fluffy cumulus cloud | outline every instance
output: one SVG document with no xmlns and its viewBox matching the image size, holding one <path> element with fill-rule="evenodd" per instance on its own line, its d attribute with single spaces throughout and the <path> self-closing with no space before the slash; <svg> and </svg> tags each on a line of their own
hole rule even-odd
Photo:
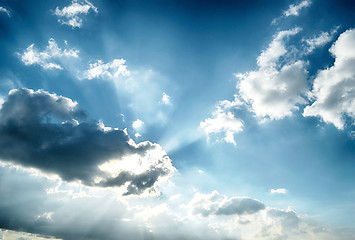
<svg viewBox="0 0 355 240">
<path fill-rule="evenodd" d="M 335 60 L 334 65 L 329 68 L 319 71 L 314 81 L 312 91 L 310 94 L 310 98 L 314 102 L 305 108 L 303 115 L 307 117 L 312 116 L 320 117 L 325 122 L 334 124 L 339 129 L 343 129 L 347 118 L 350 118 L 350 124 L 354 124 L 355 112 L 355 51 L 353 44 L 355 41 L 355 29 L 350 29 L 341 34 L 337 40 L 330 49 L 331 54 L 334 56 Z"/>
<path fill-rule="evenodd" d="M 287 10 L 283 12 L 283 14 L 285 17 L 294 16 L 298 16 L 301 9 L 308 7 L 311 5 L 311 1 L 309 0 L 304 0 L 296 4 L 291 4 Z"/>
<path fill-rule="evenodd" d="M 78 27 L 79 29 L 82 25 L 83 19 L 82 20 L 82 15 L 86 15 L 91 11 L 98 13 L 98 9 L 91 2 L 87 0 L 73 0 L 70 5 L 65 7 L 61 10 L 57 7 L 54 13 L 59 19 L 58 20 L 60 23 L 71 26 L 73 28 Z"/>
<path fill-rule="evenodd" d="M 0 7 L 0 12 L 2 12 L 8 15 L 8 17 L 11 17 L 10 11 L 7 9 L 1 6 Z"/>
<path fill-rule="evenodd" d="M 90 64 L 90 67 L 86 72 L 84 77 L 90 80 L 96 78 L 107 79 L 111 80 L 116 79 L 120 76 L 129 76 L 130 72 L 127 69 L 126 60 L 122 59 L 115 59 L 111 62 L 107 63 L 105 63 L 101 60 L 99 60 L 95 63 Z"/>
<path fill-rule="evenodd" d="M 79 182 L 85 186 L 106 187 L 117 187 L 122 189 L 122 195 L 158 194 L 156 184 L 171 176 L 175 170 L 170 159 L 160 145 L 146 141 L 137 144 L 127 135 L 126 131 L 114 128 L 106 127 L 101 123 L 86 120 L 86 113 L 80 109 L 78 103 L 70 99 L 40 90 L 36 91 L 28 89 L 19 89 L 11 91 L 0 109 L 0 159 L 9 163 L 37 169 L 45 173 L 56 174 L 62 179 L 69 182 Z"/>
<path fill-rule="evenodd" d="M 301 60 L 293 61 L 286 46 L 286 40 L 290 37 L 300 32 L 300 28 L 289 29 L 291 30 L 280 31 L 275 35 L 273 40 L 269 45 L 260 55 L 257 60 L 258 70 L 236 75 L 240 80 L 237 86 L 241 98 L 250 106 L 250 110 L 254 112 L 255 116 L 263 120 L 268 119 L 281 119 L 292 114 L 293 111 L 298 110 L 298 104 L 303 104 L 307 101 L 301 96 L 307 92 L 307 75 L 306 67 L 307 63 Z"/>
<path fill-rule="evenodd" d="M 207 141 L 210 141 L 211 136 L 216 136 L 218 142 L 222 133 L 222 140 L 229 143 L 236 145 L 236 142 L 234 138 L 234 134 L 243 131 L 243 121 L 235 116 L 232 110 L 240 107 L 242 104 L 237 98 L 233 101 L 226 100 L 222 101 L 217 105 L 217 109 L 212 113 L 212 117 L 206 119 L 202 122 L 200 122 L 200 128 L 206 133 L 207 137 Z"/>
<path fill-rule="evenodd" d="M 249 197 L 233 197 L 229 198 L 225 196 L 221 195 L 216 191 L 214 191 L 210 194 L 204 194 L 196 193 L 189 205 L 193 214 L 199 214 L 205 217 L 212 215 L 236 215 L 253 214 L 265 208 L 264 204 L 257 200 Z"/>
<path fill-rule="evenodd" d="M 61 49 L 53 38 L 48 41 L 48 45 L 44 51 L 39 51 L 35 48 L 34 44 L 30 45 L 24 52 L 19 54 L 22 61 L 25 65 L 38 65 L 45 69 L 63 69 L 60 62 L 69 58 L 78 58 L 79 50 L 73 49 Z"/>
</svg>

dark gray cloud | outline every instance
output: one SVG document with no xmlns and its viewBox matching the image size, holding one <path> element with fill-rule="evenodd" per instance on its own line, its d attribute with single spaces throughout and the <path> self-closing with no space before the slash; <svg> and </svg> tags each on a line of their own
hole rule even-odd
<svg viewBox="0 0 355 240">
<path fill-rule="evenodd" d="M 268 216 L 269 216 L 275 219 L 279 219 L 281 223 L 284 228 L 293 229 L 297 228 L 299 224 L 300 220 L 296 213 L 296 212 L 290 210 L 286 211 L 275 209 L 270 209 L 268 212 Z"/>
<path fill-rule="evenodd" d="M 247 197 L 232 197 L 226 201 L 220 206 L 219 207 L 215 213 L 217 215 L 232 215 L 236 214 L 240 215 L 247 214 L 252 214 L 264 209 L 265 209 L 265 205 L 259 201 L 258 200 Z"/>
<path fill-rule="evenodd" d="M 236 215 L 253 214 L 258 212 L 261 210 L 265 209 L 265 205 L 259 201 L 255 199 L 248 197 L 234 197 L 228 198 L 225 196 L 221 195 L 216 191 L 214 191 L 210 194 L 201 194 L 197 193 L 194 198 L 190 203 L 190 207 L 193 214 L 200 214 L 205 217 L 212 215 Z"/>
<path fill-rule="evenodd" d="M 93 121 L 79 122 L 86 119 L 86 114 L 77 103 L 67 98 L 41 90 L 35 91 L 28 89 L 11 90 L 0 110 L 0 160 L 11 162 L 27 167 L 33 167 L 45 172 L 57 174 L 66 181 L 79 181 L 88 186 L 99 186 L 104 187 L 127 186 L 126 195 L 133 194 L 139 194 L 148 189 L 153 187 L 160 177 L 168 176 L 175 170 L 169 159 L 156 143 L 146 142 L 139 144 L 135 144 L 125 131 L 106 127 L 102 124 Z M 138 173 L 120 168 L 117 173 L 108 173 L 100 170 L 98 166 L 112 159 L 119 160 L 127 156 L 136 155 L 138 159 L 146 157 L 149 152 L 154 150 L 162 152 L 158 157 L 149 163 L 145 170 Z"/>
</svg>

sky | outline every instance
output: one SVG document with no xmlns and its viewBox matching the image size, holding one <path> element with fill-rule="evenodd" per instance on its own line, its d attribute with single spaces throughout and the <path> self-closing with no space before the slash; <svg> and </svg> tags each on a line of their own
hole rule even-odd
<svg viewBox="0 0 355 240">
<path fill-rule="evenodd" d="M 0 240 L 32 240 L 55 239 L 59 240 L 170 239 L 280 240 L 285 239 L 348 240 L 355 239 L 355 36 L 354 19 L 355 3 L 344 0 L 252 1 L 124 0 L 40 0 L 36 1 L 1 0 L 0 8 Z"/>
</svg>

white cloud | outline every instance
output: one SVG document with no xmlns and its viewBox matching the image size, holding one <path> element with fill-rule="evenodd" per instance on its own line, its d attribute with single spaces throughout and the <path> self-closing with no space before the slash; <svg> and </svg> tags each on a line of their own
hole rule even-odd
<svg viewBox="0 0 355 240">
<path fill-rule="evenodd" d="M 135 136 L 137 138 L 141 136 L 141 135 L 138 131 L 143 127 L 144 123 L 142 120 L 139 119 L 135 120 L 132 124 L 132 128 L 136 131 Z"/>
<path fill-rule="evenodd" d="M 292 112 L 298 109 L 297 104 L 303 104 L 307 101 L 301 96 L 307 92 L 307 79 L 306 62 L 300 60 L 294 61 L 289 57 L 285 42 L 287 38 L 296 34 L 302 29 L 295 28 L 290 30 L 282 31 L 275 35 L 273 40 L 269 45 L 267 49 L 263 51 L 257 59 L 258 70 L 236 75 L 240 80 L 237 86 L 240 97 L 250 106 L 250 110 L 255 113 L 256 117 L 263 119 L 261 120 L 272 119 L 281 119 L 292 114 Z"/>
<path fill-rule="evenodd" d="M 171 103 L 170 98 L 169 94 L 168 96 L 164 91 L 162 98 L 162 100 L 161 100 L 163 104 L 168 105 L 172 104 Z"/>
<path fill-rule="evenodd" d="M 83 0 L 73 0 L 70 5 L 65 7 L 61 10 L 57 7 L 54 13 L 55 15 L 59 17 L 58 22 L 62 23 L 63 24 L 71 26 L 73 28 L 78 27 L 79 29 L 82 25 L 82 15 L 87 15 L 91 9 L 93 11 L 98 14 L 98 10 L 90 1 L 86 0 L 82 1 Z"/>
<path fill-rule="evenodd" d="M 5 8 L 1 6 L 0 7 L 0 12 L 6 13 L 8 16 L 9 17 L 11 17 L 10 11 Z"/>
<path fill-rule="evenodd" d="M 45 69 L 63 69 L 63 67 L 58 63 L 65 58 L 78 58 L 79 50 L 73 49 L 63 49 L 59 48 L 55 40 L 52 38 L 48 41 L 48 45 L 45 50 L 41 52 L 35 49 L 34 44 L 30 45 L 22 54 L 19 54 L 23 63 L 26 65 L 39 65 Z"/>
<path fill-rule="evenodd" d="M 138 119 L 134 121 L 132 125 L 132 127 L 136 130 L 138 130 L 143 126 L 144 122 L 142 120 Z"/>
<path fill-rule="evenodd" d="M 89 63 L 90 67 L 85 73 L 85 78 L 89 79 L 98 78 L 108 79 L 112 80 L 117 78 L 120 76 L 129 76 L 130 72 L 127 69 L 126 60 L 122 59 L 114 59 L 113 61 L 108 63 L 104 63 L 102 60 L 98 60 L 96 63 L 90 64 Z"/>
<path fill-rule="evenodd" d="M 277 189 L 271 189 L 270 192 L 272 194 L 286 194 L 288 192 L 287 189 L 281 188 Z"/>
<path fill-rule="evenodd" d="M 226 142 L 236 145 L 235 139 L 234 138 L 234 134 L 243 131 L 243 120 L 236 118 L 234 114 L 229 109 L 234 108 L 241 106 L 239 104 L 239 100 L 231 101 L 225 100 L 221 101 L 217 107 L 216 111 L 212 113 L 212 117 L 206 119 L 202 122 L 200 122 L 200 128 L 203 129 L 207 136 L 207 141 L 210 141 L 211 134 L 218 137 L 219 134 L 224 134 L 222 139 Z"/>
<path fill-rule="evenodd" d="M 336 28 L 329 32 L 322 32 L 319 34 L 311 38 L 307 39 L 303 39 L 304 43 L 305 41 L 307 45 L 306 53 L 310 53 L 315 49 L 318 47 L 322 47 L 323 46 L 332 40 L 339 27 Z"/>
<path fill-rule="evenodd" d="M 343 129 L 345 122 L 344 117 L 349 117 L 354 125 L 355 113 L 355 50 L 354 46 L 355 38 L 355 29 L 350 29 L 341 34 L 337 40 L 330 49 L 330 51 L 335 58 L 335 61 L 332 67 L 319 71 L 313 83 L 313 91 L 309 94 L 310 98 L 315 101 L 311 105 L 306 107 L 303 114 L 305 117 L 314 116 L 318 116 L 325 122 L 334 124 L 339 129 Z"/>
<path fill-rule="evenodd" d="M 301 9 L 308 7 L 311 5 L 311 1 L 307 0 L 305 0 L 297 4 L 291 4 L 287 10 L 283 12 L 283 15 L 287 17 L 290 16 L 298 16 Z"/>
</svg>

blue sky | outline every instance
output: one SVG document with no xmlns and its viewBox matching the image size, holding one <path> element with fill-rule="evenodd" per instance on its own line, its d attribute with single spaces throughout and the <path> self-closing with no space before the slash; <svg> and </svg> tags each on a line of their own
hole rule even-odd
<svg viewBox="0 0 355 240">
<path fill-rule="evenodd" d="M 319 0 L 285 1 L 107 1 L 103 0 L 35 1 L 5 0 L 0 2 L 0 239 L 8 240 L 33 239 L 239 239 L 354 239 L 355 193 L 355 53 L 354 4 L 348 1 Z"/>
</svg>

